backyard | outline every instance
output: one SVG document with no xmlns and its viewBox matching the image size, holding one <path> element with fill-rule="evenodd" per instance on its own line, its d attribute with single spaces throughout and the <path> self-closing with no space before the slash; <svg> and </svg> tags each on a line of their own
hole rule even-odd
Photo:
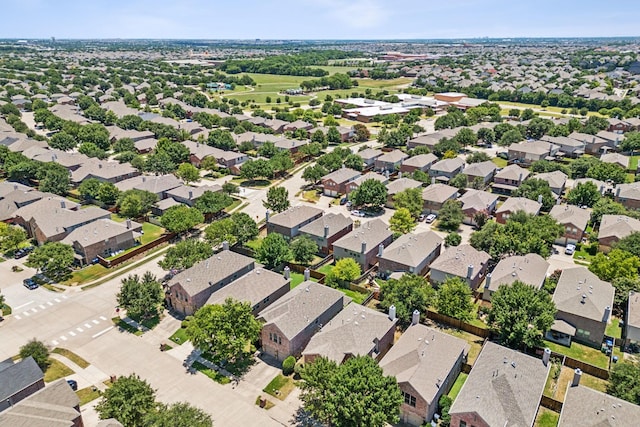
<svg viewBox="0 0 640 427">
<path fill-rule="evenodd" d="M 605 369 L 609 369 L 609 357 L 600 350 L 574 342 L 572 342 L 570 347 L 568 347 L 545 340 L 544 345 L 549 348 L 552 352 L 562 354 L 577 360 Z"/>
<path fill-rule="evenodd" d="M 468 377 L 468 374 L 467 374 L 461 372 L 458 376 L 451 389 L 448 394 L 449 397 L 453 400 L 455 400 L 461 389 Z"/>
<path fill-rule="evenodd" d="M 535 422 L 534 427 L 556 427 L 559 419 L 559 414 L 549 409 L 540 406 Z"/>
</svg>

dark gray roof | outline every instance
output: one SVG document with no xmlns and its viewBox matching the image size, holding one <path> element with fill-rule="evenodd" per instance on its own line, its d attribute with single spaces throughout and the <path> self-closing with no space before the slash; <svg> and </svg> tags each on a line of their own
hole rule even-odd
<svg viewBox="0 0 640 427">
<path fill-rule="evenodd" d="M 568 268 L 564 269 L 559 279 L 553 296 L 553 300 L 559 312 L 569 313 L 578 316 L 597 321 L 601 321 L 605 315 L 605 307 L 613 307 L 613 301 L 615 289 L 609 282 L 602 281 L 594 274 L 585 267 L 581 267 Z"/>
<path fill-rule="evenodd" d="M 27 358 L 9 366 L 5 365 L 4 369 L 0 370 L 0 402 L 3 402 L 11 396 L 43 378 L 43 373 L 31 355 Z"/>
<path fill-rule="evenodd" d="M 323 181 L 330 179 L 337 183 L 341 183 L 350 181 L 356 178 L 362 174 L 354 169 L 343 167 L 339 169 L 326 175 L 322 179 Z"/>
</svg>

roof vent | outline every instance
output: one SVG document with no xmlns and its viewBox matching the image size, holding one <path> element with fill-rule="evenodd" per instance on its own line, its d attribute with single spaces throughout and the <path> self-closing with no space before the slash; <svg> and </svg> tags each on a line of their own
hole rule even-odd
<svg viewBox="0 0 640 427">
<path fill-rule="evenodd" d="M 511 365 L 513 368 L 516 368 L 516 363 L 517 362 L 513 361 L 512 360 Z"/>
<path fill-rule="evenodd" d="M 582 298 L 581 303 L 584 304 L 585 304 L 587 296 L 585 295 L 587 294 L 582 294 Z"/>
<path fill-rule="evenodd" d="M 191 279 L 189 278 L 186 279 L 187 282 L 191 282 Z"/>
</svg>

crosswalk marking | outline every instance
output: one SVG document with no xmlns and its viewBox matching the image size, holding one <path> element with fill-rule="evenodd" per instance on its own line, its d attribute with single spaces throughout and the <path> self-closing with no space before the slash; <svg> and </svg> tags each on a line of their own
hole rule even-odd
<svg viewBox="0 0 640 427">
<path fill-rule="evenodd" d="M 62 302 L 61 301 L 60 299 L 56 298 L 53 300 L 58 303 Z"/>
<path fill-rule="evenodd" d="M 62 298 L 67 299 L 69 298 L 65 295 L 62 295 Z"/>
<path fill-rule="evenodd" d="M 68 334 L 73 337 L 74 336 L 76 336 L 76 333 L 72 331 L 69 331 Z"/>
<path fill-rule="evenodd" d="M 75 329 L 79 332 L 83 332 L 83 329 L 79 327 Z"/>
<path fill-rule="evenodd" d="M 68 340 L 66 339 L 68 338 L 64 335 L 60 336 L 60 338 L 64 341 Z"/>
<path fill-rule="evenodd" d="M 106 317 L 102 316 L 100 316 L 100 319 L 104 321 L 108 320 L 107 319 Z"/>
<path fill-rule="evenodd" d="M 92 320 L 93 323 L 97 325 L 98 323 L 99 325 L 99 321 L 94 319 L 95 320 Z"/>
<path fill-rule="evenodd" d="M 18 315 L 17 315 L 14 317 L 18 320 L 19 320 L 22 318 Z"/>
<path fill-rule="evenodd" d="M 31 314 L 27 312 L 25 312 L 21 313 L 25 316 L 29 316 Z"/>
<path fill-rule="evenodd" d="M 58 341 L 54 340 L 53 339 L 52 344 L 57 346 L 59 343 Z"/>
<path fill-rule="evenodd" d="M 85 323 L 84 325 L 86 329 L 87 328 L 88 329 L 92 327 L 89 323 Z"/>
<path fill-rule="evenodd" d="M 38 306 L 42 309 L 46 309 L 46 306 L 42 305 L 40 305 Z"/>
<path fill-rule="evenodd" d="M 32 308 L 31 311 L 31 312 L 36 313 L 38 310 L 36 308 Z"/>
<path fill-rule="evenodd" d="M 47 301 L 47 303 L 49 306 L 53 306 L 53 303 L 51 301 Z"/>
</svg>

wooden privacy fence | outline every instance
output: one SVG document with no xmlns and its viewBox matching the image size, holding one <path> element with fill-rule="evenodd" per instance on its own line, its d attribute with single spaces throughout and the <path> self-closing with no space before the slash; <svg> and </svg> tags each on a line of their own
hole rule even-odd
<svg viewBox="0 0 640 427">
<path fill-rule="evenodd" d="M 429 310 L 427 310 L 426 317 L 438 323 L 442 323 L 447 325 L 464 331 L 483 338 L 489 338 L 490 332 L 488 329 L 479 327 L 460 320 Z"/>
<path fill-rule="evenodd" d="M 563 403 L 563 402 L 554 399 L 544 395 L 542 395 L 540 403 L 540 406 L 544 407 L 558 413 L 560 413 L 562 409 Z"/>
<path fill-rule="evenodd" d="M 132 258 L 153 248 L 174 238 L 176 233 L 169 233 L 163 235 L 157 239 L 143 245 L 139 246 L 132 250 L 113 259 L 108 260 L 100 256 L 97 257 L 100 264 L 107 268 L 110 268 L 120 264 Z"/>
<path fill-rule="evenodd" d="M 580 369 L 582 372 L 604 380 L 609 380 L 609 372 L 607 369 L 601 368 L 556 352 L 551 352 L 551 358 L 556 358 L 562 360 L 562 365 L 572 369 Z M 541 357 L 545 349 L 540 348 L 536 348 L 535 353 L 536 355 Z"/>
</svg>

